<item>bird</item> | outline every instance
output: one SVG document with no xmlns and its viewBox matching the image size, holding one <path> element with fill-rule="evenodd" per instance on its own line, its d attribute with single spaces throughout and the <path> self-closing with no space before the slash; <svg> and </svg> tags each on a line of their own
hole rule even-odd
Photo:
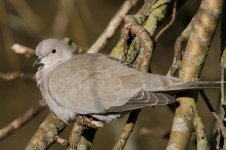
<svg viewBox="0 0 226 150">
<path fill-rule="evenodd" d="M 110 122 L 121 117 L 128 112 L 148 106 L 167 105 L 175 102 L 175 98 L 172 94 L 182 91 L 215 87 L 214 85 L 220 82 L 208 81 L 187 81 L 174 77 L 166 76 L 150 73 L 143 72 L 129 64 L 116 58 L 99 53 L 88 53 L 75 55 L 73 52 L 73 48 L 61 40 L 55 39 L 47 39 L 42 41 L 37 45 L 36 50 L 37 59 L 35 60 L 33 65 L 38 67 L 35 77 L 39 88 L 43 98 L 52 113 L 56 115 L 59 119 L 66 123 L 68 123 L 75 120 L 78 115 L 87 115 L 97 120 L 109 123 Z"/>
</svg>

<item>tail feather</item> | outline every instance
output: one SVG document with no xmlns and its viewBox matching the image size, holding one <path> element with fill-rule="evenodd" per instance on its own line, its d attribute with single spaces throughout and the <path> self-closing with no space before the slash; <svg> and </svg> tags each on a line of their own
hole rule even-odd
<svg viewBox="0 0 226 150">
<path fill-rule="evenodd" d="M 126 111 L 130 111 L 132 110 L 141 108 L 147 106 L 165 105 L 176 102 L 175 101 L 175 97 L 172 96 L 168 94 L 164 93 L 156 93 L 144 91 L 142 89 L 142 92 L 138 92 L 133 98 L 126 103 L 124 105 L 111 107 L 108 111 L 110 113 Z M 143 95 L 143 97 L 142 99 L 138 99 L 136 98 L 141 96 L 139 95 Z"/>
<path fill-rule="evenodd" d="M 147 106 L 165 105 L 176 102 L 175 101 L 175 97 L 174 97 L 168 93 L 174 93 L 187 90 L 197 90 L 207 88 L 220 88 L 221 82 L 217 81 L 187 81 L 179 79 L 180 78 L 162 76 L 151 74 L 142 74 L 140 78 L 143 84 L 142 90 L 140 91 L 136 94 L 124 104 L 120 106 L 116 106 L 112 107 L 107 110 L 108 113 L 113 113 L 129 111 Z"/>
<path fill-rule="evenodd" d="M 207 89 L 212 89 L 216 88 L 216 89 L 221 87 L 221 82 L 217 81 L 188 81 L 186 82 L 178 85 L 174 85 L 170 86 L 169 87 L 164 89 L 164 91 L 177 91 L 192 90 Z"/>
<path fill-rule="evenodd" d="M 186 81 L 178 78 L 165 76 L 158 75 L 154 74 L 150 74 L 146 73 L 141 75 L 141 79 L 143 84 L 143 88 L 145 91 L 158 92 L 177 91 L 188 90 L 195 89 L 214 88 L 220 88 L 221 82 L 219 81 Z"/>
</svg>

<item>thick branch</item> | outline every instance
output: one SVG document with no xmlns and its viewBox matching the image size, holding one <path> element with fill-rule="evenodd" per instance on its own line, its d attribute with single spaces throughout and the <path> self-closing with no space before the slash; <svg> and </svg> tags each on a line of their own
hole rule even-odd
<svg viewBox="0 0 226 150">
<path fill-rule="evenodd" d="M 78 122 L 80 121 L 76 121 L 74 124 L 74 126 L 71 132 L 71 134 L 69 138 L 69 145 L 67 149 L 68 150 L 73 150 L 77 149 L 77 146 L 81 137 L 82 133 L 85 128 L 85 126 L 83 126 L 83 125 Z"/>
<path fill-rule="evenodd" d="M 186 47 L 181 66 L 179 74 L 179 77 L 185 80 L 197 80 L 201 72 L 202 67 L 205 61 L 209 47 L 211 42 L 219 20 L 222 8 L 223 0 L 203 0 L 200 7 L 193 24 L 191 33 L 188 41 Z M 178 98 L 177 101 L 179 101 L 180 105 L 176 110 L 176 112 L 173 123 L 173 126 L 169 142 L 167 148 L 173 147 L 177 149 L 186 149 L 190 141 L 193 130 L 192 125 L 195 115 L 191 110 L 197 109 L 194 98 L 198 95 L 196 94 L 187 93 L 188 95 Z M 175 128 L 178 124 L 183 125 L 183 128 Z"/>
<path fill-rule="evenodd" d="M 47 117 L 39 127 L 34 135 L 30 141 L 27 145 L 25 149 L 26 150 L 44 150 L 51 146 L 54 142 L 55 144 L 55 137 L 58 136 L 61 131 L 65 128 L 66 124 L 57 118 L 53 114 L 49 114 Z"/>
</svg>

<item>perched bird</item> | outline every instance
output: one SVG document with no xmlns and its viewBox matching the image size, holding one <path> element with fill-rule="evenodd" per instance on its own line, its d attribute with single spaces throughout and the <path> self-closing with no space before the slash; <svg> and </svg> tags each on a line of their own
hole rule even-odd
<svg viewBox="0 0 226 150">
<path fill-rule="evenodd" d="M 138 109 L 147 106 L 164 105 L 176 102 L 175 98 L 168 93 L 182 91 L 190 89 L 201 89 L 204 87 L 211 87 L 214 82 L 208 81 L 186 81 L 173 77 L 164 76 L 143 72 L 122 61 L 116 59 L 99 53 L 93 54 L 88 54 L 74 55 L 72 47 L 60 40 L 54 39 L 48 39 L 39 43 L 36 49 L 36 54 L 38 57 L 34 63 L 34 65 L 40 65 L 36 74 L 36 79 L 44 100 L 50 109 L 58 118 L 67 123 L 76 119 L 76 114 L 89 115 L 101 121 L 108 122 L 118 118 L 122 115 L 135 109 Z"/>
</svg>

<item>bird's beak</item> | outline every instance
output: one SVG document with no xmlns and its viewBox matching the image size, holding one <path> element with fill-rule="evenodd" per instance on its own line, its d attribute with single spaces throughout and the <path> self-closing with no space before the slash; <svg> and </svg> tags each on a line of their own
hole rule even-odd
<svg viewBox="0 0 226 150">
<path fill-rule="evenodd" d="M 33 64 L 33 68 L 41 68 L 45 65 L 42 63 L 41 62 L 41 58 L 37 58 L 34 62 Z"/>
</svg>

